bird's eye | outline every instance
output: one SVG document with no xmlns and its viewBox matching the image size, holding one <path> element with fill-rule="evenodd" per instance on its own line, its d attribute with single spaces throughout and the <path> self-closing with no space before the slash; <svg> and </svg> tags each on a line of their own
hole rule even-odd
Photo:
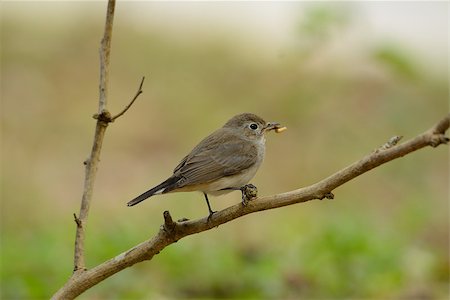
<svg viewBox="0 0 450 300">
<path fill-rule="evenodd" d="M 255 123 L 251 123 L 253 124 L 249 124 L 251 125 L 249 126 L 252 130 L 256 130 L 258 127 L 259 126 Z"/>
</svg>

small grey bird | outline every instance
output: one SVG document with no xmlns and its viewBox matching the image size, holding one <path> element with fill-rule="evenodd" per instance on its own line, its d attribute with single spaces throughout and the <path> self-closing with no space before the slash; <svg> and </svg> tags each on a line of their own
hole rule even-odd
<svg viewBox="0 0 450 300">
<path fill-rule="evenodd" d="M 244 199 L 244 188 L 255 175 L 263 160 L 265 152 L 265 133 L 273 129 L 277 132 L 284 131 L 286 127 L 280 128 L 278 123 L 271 122 L 267 123 L 261 118 L 252 113 L 243 113 L 233 117 L 222 127 L 205 138 L 187 155 L 181 161 L 175 168 L 171 177 L 127 203 L 128 206 L 133 206 L 152 196 L 172 192 L 200 191 L 204 193 L 210 216 L 214 213 L 210 205 L 207 194 L 220 195 L 235 190 L 241 190 Z"/>
</svg>

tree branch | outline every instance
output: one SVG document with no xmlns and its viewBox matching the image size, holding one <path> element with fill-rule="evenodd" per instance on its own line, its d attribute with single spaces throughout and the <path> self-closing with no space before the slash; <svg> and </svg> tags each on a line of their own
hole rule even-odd
<svg viewBox="0 0 450 300">
<path fill-rule="evenodd" d="M 77 226 L 75 242 L 74 257 L 74 273 L 83 272 L 86 268 L 84 251 L 85 231 L 85 227 L 88 215 L 93 192 L 93 188 L 97 171 L 101 149 L 103 142 L 105 132 L 110 118 L 110 114 L 106 109 L 108 92 L 109 76 L 109 72 L 110 50 L 115 0 L 110 0 L 108 4 L 105 28 L 104 35 L 101 43 L 100 52 L 100 74 L 99 97 L 99 107 L 98 114 L 93 117 L 97 119 L 93 145 L 89 158 L 84 162 L 85 166 L 85 175 L 84 186 L 79 216 L 75 218 Z"/>
<path fill-rule="evenodd" d="M 109 84 L 109 78 L 110 54 L 112 34 L 113 21 L 114 17 L 115 5 L 115 0 L 109 0 L 107 8 L 106 19 L 103 37 L 101 41 L 101 46 L 99 50 L 100 62 L 100 76 L 99 95 L 100 93 L 99 102 L 99 107 L 98 114 L 100 114 L 107 109 L 108 92 Z"/>
<path fill-rule="evenodd" d="M 151 259 L 166 247 L 184 237 L 197 233 L 203 232 L 248 214 L 266 210 L 309 201 L 314 199 L 333 198 L 332 191 L 338 187 L 368 171 L 387 162 L 406 155 L 427 146 L 435 147 L 449 141 L 445 135 L 450 123 L 450 115 L 447 116 L 430 129 L 414 138 L 396 146 L 399 138 L 393 138 L 388 142 L 389 146 L 384 145 L 356 162 L 324 179 L 312 185 L 285 193 L 254 199 L 245 206 L 240 203 L 218 212 L 211 216 L 200 219 L 174 222 L 168 211 L 163 212 L 164 222 L 156 236 L 144 242 L 91 269 L 72 277 L 52 298 L 57 299 L 72 299 L 86 290 L 118 272 L 137 263 Z"/>
<path fill-rule="evenodd" d="M 83 192 L 80 210 L 78 218 L 74 213 L 74 219 L 77 225 L 75 241 L 74 258 L 74 273 L 82 272 L 86 270 L 84 249 L 85 233 L 85 228 L 93 192 L 93 188 L 100 158 L 100 154 L 107 125 L 124 114 L 133 104 L 138 97 L 143 91 L 142 89 L 144 78 L 143 76 L 138 90 L 132 100 L 120 113 L 113 117 L 107 109 L 107 105 L 109 82 L 110 51 L 115 4 L 115 0 L 109 0 L 108 3 L 104 35 L 101 42 L 100 53 L 100 74 L 99 97 L 99 106 L 98 113 L 92 117 L 97 120 L 93 144 L 89 158 L 84 162 L 85 168 L 85 175 Z"/>
</svg>

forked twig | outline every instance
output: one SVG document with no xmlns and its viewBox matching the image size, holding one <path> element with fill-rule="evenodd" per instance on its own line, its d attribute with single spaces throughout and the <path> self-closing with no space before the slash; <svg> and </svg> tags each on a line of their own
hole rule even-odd
<svg viewBox="0 0 450 300">
<path fill-rule="evenodd" d="M 141 93 L 143 93 L 143 91 L 142 89 L 145 77 L 145 75 L 142 79 L 140 84 L 138 90 L 135 95 L 132 99 L 130 103 L 126 106 L 125 107 L 122 111 L 113 117 L 111 118 L 111 122 L 114 122 L 117 118 L 121 116 L 130 108 Z"/>
</svg>

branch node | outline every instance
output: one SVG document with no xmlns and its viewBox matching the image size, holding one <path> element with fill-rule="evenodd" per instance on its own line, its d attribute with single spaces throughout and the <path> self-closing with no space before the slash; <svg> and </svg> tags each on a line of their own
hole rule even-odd
<svg viewBox="0 0 450 300">
<path fill-rule="evenodd" d="M 93 115 L 93 118 L 97 120 L 101 123 L 106 126 L 109 123 L 113 121 L 111 114 L 108 110 L 104 109 L 100 114 L 97 114 L 97 113 Z"/>
<path fill-rule="evenodd" d="M 81 228 L 82 227 L 82 223 L 80 219 L 77 217 L 76 213 L 73 213 L 75 223 L 76 223 L 78 228 Z"/>
<path fill-rule="evenodd" d="M 165 231 L 170 233 L 174 231 L 176 224 L 173 220 L 171 216 L 169 211 L 164 211 L 163 215 L 164 219 L 164 223 L 163 228 Z"/>
<path fill-rule="evenodd" d="M 331 192 L 329 192 L 324 194 L 318 198 L 320 200 L 327 199 L 331 200 L 334 199 L 334 194 Z"/>
<path fill-rule="evenodd" d="M 440 145 L 441 144 L 448 144 L 448 143 L 450 140 L 450 139 L 443 134 L 441 134 L 435 133 L 431 138 L 429 143 L 431 147 L 435 147 L 434 148 Z"/>
<path fill-rule="evenodd" d="M 432 133 L 435 134 L 444 134 L 450 126 L 450 114 L 447 115 L 447 116 L 435 125 L 432 129 Z"/>
<path fill-rule="evenodd" d="M 87 268 L 83 267 L 81 267 L 75 266 L 73 270 L 74 275 L 76 273 L 87 271 Z"/>
<path fill-rule="evenodd" d="M 377 150 L 379 150 L 381 151 L 389 149 L 393 147 L 398 144 L 398 142 L 404 137 L 402 136 L 393 136 L 383 145 Z"/>
</svg>

